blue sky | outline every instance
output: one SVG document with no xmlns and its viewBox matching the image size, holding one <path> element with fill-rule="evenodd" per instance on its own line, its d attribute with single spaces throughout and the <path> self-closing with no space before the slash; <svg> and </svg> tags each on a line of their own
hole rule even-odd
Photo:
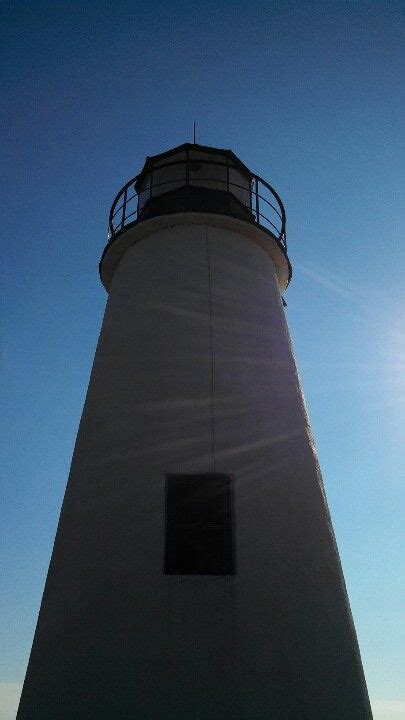
<svg viewBox="0 0 405 720">
<path fill-rule="evenodd" d="M 401 140 L 404 15 L 399 2 L 152 2 L 14 2 L 3 4 L 2 92 L 5 99 L 2 128 L 3 205 L 2 210 L 2 443 L 5 460 L 1 488 L 1 595 L 0 720 L 11 720 L 27 662 L 90 369 L 106 299 L 96 268 L 105 242 L 108 211 L 116 191 L 141 168 L 145 157 L 192 139 L 192 122 L 197 121 L 197 142 L 233 149 L 251 169 L 270 181 L 285 202 L 293 281 L 286 295 L 287 314 L 319 454 L 359 640 L 367 681 L 377 720 L 405 718 L 404 655 L 404 487 L 405 363 L 404 216 L 400 193 L 403 146 Z"/>
</svg>

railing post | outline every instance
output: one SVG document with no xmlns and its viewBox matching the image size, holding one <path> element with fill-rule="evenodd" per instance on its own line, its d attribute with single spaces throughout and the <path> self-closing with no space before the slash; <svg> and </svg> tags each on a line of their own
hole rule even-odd
<svg viewBox="0 0 405 720">
<path fill-rule="evenodd" d="M 133 185 L 134 192 L 136 199 L 136 213 L 135 217 L 137 221 L 138 220 L 139 214 L 139 194 L 136 189 L 136 184 Z"/>
<path fill-rule="evenodd" d="M 259 192 L 258 183 L 258 179 L 256 176 L 255 181 L 255 187 L 256 201 L 255 206 L 256 204 L 256 220 L 258 224 L 259 222 L 260 215 L 259 206 Z"/>
<path fill-rule="evenodd" d="M 190 185 L 189 184 L 189 148 L 187 148 L 186 151 L 186 186 Z"/>
<path fill-rule="evenodd" d="M 124 192 L 124 197 L 122 209 L 122 214 L 121 227 L 121 231 L 124 227 L 125 223 L 126 210 L 127 198 L 127 187 Z"/>
</svg>

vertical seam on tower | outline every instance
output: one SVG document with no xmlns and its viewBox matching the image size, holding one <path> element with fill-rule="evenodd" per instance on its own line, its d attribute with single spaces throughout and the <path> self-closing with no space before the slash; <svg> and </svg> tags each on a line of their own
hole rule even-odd
<svg viewBox="0 0 405 720">
<path fill-rule="evenodd" d="M 207 263 L 208 275 L 209 303 L 210 342 L 211 352 L 211 432 L 212 436 L 211 447 L 212 457 L 213 473 L 216 470 L 215 465 L 215 412 L 214 407 L 215 385 L 214 345 L 213 334 L 213 319 L 212 296 L 212 282 L 211 267 L 209 251 L 208 229 L 205 225 Z"/>
</svg>

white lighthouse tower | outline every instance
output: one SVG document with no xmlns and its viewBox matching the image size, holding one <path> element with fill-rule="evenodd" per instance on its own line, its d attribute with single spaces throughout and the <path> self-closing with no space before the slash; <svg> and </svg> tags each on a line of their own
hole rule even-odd
<svg viewBox="0 0 405 720">
<path fill-rule="evenodd" d="M 355 633 L 317 459 L 293 355 L 281 297 L 292 275 L 286 245 L 284 206 L 276 192 L 228 150 L 186 144 L 146 160 L 144 169 L 117 194 L 110 215 L 110 238 L 100 264 L 100 276 L 109 296 L 79 431 L 17 720 L 370 720 L 371 714 Z"/>
</svg>

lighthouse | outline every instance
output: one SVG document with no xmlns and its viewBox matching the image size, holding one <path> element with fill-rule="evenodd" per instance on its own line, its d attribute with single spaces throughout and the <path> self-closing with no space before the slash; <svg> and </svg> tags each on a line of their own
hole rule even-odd
<svg viewBox="0 0 405 720">
<path fill-rule="evenodd" d="M 284 313 L 283 295 L 292 276 L 286 241 L 286 218 L 282 200 L 268 182 L 251 172 L 232 151 L 193 144 L 185 144 L 147 159 L 142 171 L 122 188 L 113 201 L 109 219 L 109 239 L 100 262 L 100 275 L 108 300 L 90 379 L 17 718 L 23 720 L 366 720 L 372 717 L 351 613 L 313 440 Z"/>
</svg>

